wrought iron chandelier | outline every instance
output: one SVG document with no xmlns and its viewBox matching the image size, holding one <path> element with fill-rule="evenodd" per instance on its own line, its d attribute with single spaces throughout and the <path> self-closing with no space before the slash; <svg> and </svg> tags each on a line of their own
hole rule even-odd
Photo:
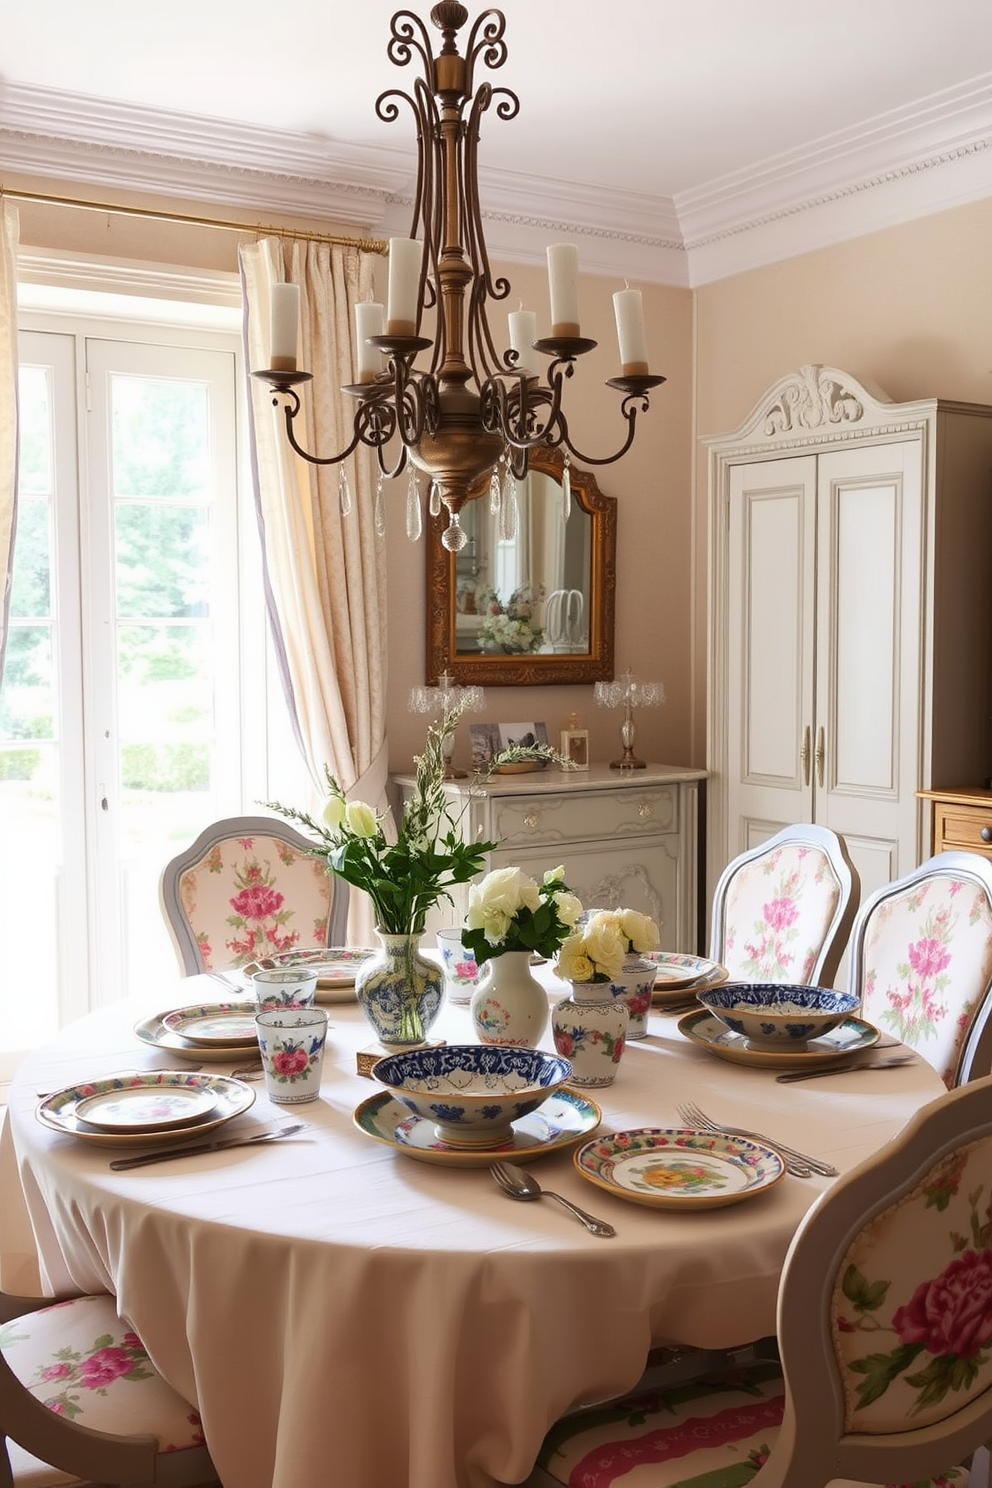
<svg viewBox="0 0 992 1488">
<path fill-rule="evenodd" d="M 562 404 L 563 387 L 577 359 L 597 344 L 579 333 L 577 252 L 571 244 L 548 247 L 552 334 L 538 340 L 536 313 L 523 309 L 509 313 L 509 349 L 497 352 L 486 303 L 508 298 L 510 281 L 492 276 L 483 228 L 478 185 L 478 148 L 481 120 L 494 102 L 496 116 L 507 121 L 519 113 L 519 99 L 511 90 L 474 79 L 477 63 L 496 70 L 507 60 L 504 14 L 488 8 L 474 22 L 462 57 L 456 39 L 470 14 L 458 0 L 440 0 L 430 15 L 443 40 L 436 56 L 424 22 L 407 10 L 393 15 L 387 56 L 401 68 L 419 56 L 423 72 L 409 93 L 390 88 L 376 99 L 376 115 L 394 123 L 403 102 L 413 111 L 418 143 L 418 173 L 410 236 L 390 240 L 388 305 L 357 304 L 358 381 L 343 388 L 357 400 L 351 440 L 337 455 L 314 456 L 299 444 L 292 425 L 302 406 L 296 388 L 312 376 L 295 368 L 299 291 L 289 284 L 274 287 L 271 367 L 254 373 L 272 385 L 274 406 L 283 405 L 289 444 L 298 455 L 315 465 L 341 464 L 362 444 L 375 450 L 381 479 L 399 476 L 409 463 L 431 477 L 432 500 L 446 503 L 450 521 L 441 541 L 454 552 L 467 541 L 458 515 L 466 502 L 481 496 L 498 481 L 498 468 L 519 481 L 527 472 L 529 451 L 538 445 L 559 446 L 586 465 L 609 464 L 621 457 L 633 443 L 637 413 L 648 411 L 648 392 L 666 379 L 649 373 L 640 290 L 627 288 L 614 295 L 622 374 L 607 381 L 622 395 L 620 411 L 627 424 L 625 441 L 614 454 L 599 458 L 580 451 L 572 439 Z M 550 358 L 545 380 L 540 378 L 534 353 Z M 416 357 L 432 347 L 429 369 L 415 366 Z M 433 336 L 423 335 L 425 311 L 432 318 Z M 395 455 L 389 448 L 397 435 L 401 446 Z"/>
</svg>

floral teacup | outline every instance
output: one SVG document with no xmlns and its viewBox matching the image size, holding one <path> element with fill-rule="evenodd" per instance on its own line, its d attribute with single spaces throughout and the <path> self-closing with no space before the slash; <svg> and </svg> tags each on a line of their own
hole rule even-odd
<svg viewBox="0 0 992 1488">
<path fill-rule="evenodd" d="M 472 951 L 462 945 L 460 927 L 454 927 L 437 931 L 437 941 L 445 977 L 446 1000 L 455 1004 L 468 1004 L 477 983 L 479 971 Z"/>
</svg>

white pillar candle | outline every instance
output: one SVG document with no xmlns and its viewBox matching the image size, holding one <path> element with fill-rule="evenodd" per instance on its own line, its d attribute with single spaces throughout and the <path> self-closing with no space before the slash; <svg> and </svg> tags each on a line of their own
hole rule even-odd
<svg viewBox="0 0 992 1488">
<path fill-rule="evenodd" d="M 297 348 L 300 306 L 300 287 L 294 284 L 277 283 L 272 285 L 270 296 L 270 369 L 294 372 L 297 368 Z"/>
<path fill-rule="evenodd" d="M 537 375 L 533 344 L 538 339 L 537 330 L 537 317 L 535 312 L 522 309 L 508 314 L 510 347 L 517 355 L 516 370 L 528 376 Z"/>
<path fill-rule="evenodd" d="M 382 370 L 382 354 L 378 348 L 369 344 L 369 337 L 383 335 L 384 313 L 382 304 L 375 302 L 361 302 L 355 304 L 355 315 L 357 350 L 357 380 L 360 384 L 373 382 Z"/>
<path fill-rule="evenodd" d="M 547 252 L 552 330 L 552 337 L 576 337 L 580 335 L 578 305 L 578 248 L 570 244 L 548 245 Z"/>
<path fill-rule="evenodd" d="M 623 376 L 648 375 L 648 365 L 642 294 L 639 290 L 626 288 L 613 294 L 621 365 Z"/>
<path fill-rule="evenodd" d="M 389 244 L 387 318 L 387 333 L 391 335 L 415 335 L 417 330 L 417 316 L 423 243 L 409 238 L 391 238 Z"/>
</svg>

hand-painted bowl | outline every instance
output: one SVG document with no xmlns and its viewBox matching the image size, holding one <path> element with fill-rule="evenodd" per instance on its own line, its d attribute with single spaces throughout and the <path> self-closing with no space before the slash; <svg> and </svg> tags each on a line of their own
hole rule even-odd
<svg viewBox="0 0 992 1488">
<path fill-rule="evenodd" d="M 762 1048 L 799 1046 L 828 1032 L 857 1010 L 860 1000 L 852 993 L 814 986 L 779 983 L 726 982 L 720 986 L 697 992 L 697 1000 L 731 1030 L 744 1036 L 752 1046 Z"/>
<path fill-rule="evenodd" d="M 538 1050 L 514 1046 L 476 1045 L 444 1045 L 435 1047 L 407 1050 L 382 1057 L 372 1068 L 372 1077 L 392 1091 L 400 1102 L 417 1115 L 434 1123 L 438 1139 L 455 1147 L 497 1147 L 511 1140 L 511 1124 L 536 1109 L 572 1076 L 572 1065 L 567 1059 Z"/>
</svg>

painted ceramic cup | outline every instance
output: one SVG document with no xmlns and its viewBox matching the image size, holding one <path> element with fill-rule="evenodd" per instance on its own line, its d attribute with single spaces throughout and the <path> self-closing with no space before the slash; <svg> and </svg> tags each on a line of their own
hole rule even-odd
<svg viewBox="0 0 992 1488">
<path fill-rule="evenodd" d="M 261 1011 L 256 1016 L 255 1021 L 267 1095 L 271 1101 L 280 1104 L 295 1104 L 314 1100 L 319 1096 L 328 1014 L 321 1008 L 286 1007 Z"/>
<path fill-rule="evenodd" d="M 313 1007 L 318 975 L 316 969 L 269 968 L 256 971 L 251 978 L 259 1010 L 294 1006 L 299 1007 Z"/>
<path fill-rule="evenodd" d="M 472 951 L 463 946 L 460 927 L 440 929 L 437 933 L 437 945 L 441 956 L 445 979 L 446 1000 L 453 1004 L 468 1004 L 476 987 L 479 973 Z"/>
</svg>

